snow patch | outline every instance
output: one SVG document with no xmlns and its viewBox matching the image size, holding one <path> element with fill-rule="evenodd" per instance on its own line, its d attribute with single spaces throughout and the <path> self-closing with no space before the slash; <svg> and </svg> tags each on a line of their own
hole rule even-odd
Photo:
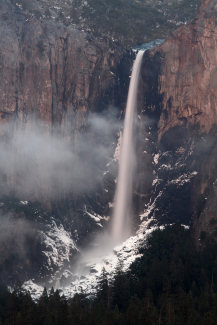
<svg viewBox="0 0 217 325">
<path fill-rule="evenodd" d="M 28 201 L 20 201 L 20 204 L 24 205 L 28 205 Z"/>
<path fill-rule="evenodd" d="M 43 287 L 35 283 L 31 280 L 28 280 L 30 281 L 26 281 L 22 286 L 22 289 L 28 291 L 31 295 L 32 299 L 35 300 L 39 299 L 39 298 L 41 295 L 43 291 Z"/>
<path fill-rule="evenodd" d="M 49 225 L 49 230 L 46 232 L 40 232 L 45 248 L 46 249 L 41 252 L 47 257 L 49 268 L 53 270 L 53 267 L 57 267 L 59 268 L 63 266 L 65 262 L 69 262 L 73 252 L 78 250 L 74 242 L 71 238 L 71 234 L 64 229 L 62 225 L 57 226 L 56 222 L 53 219 L 51 225 Z"/>
<path fill-rule="evenodd" d="M 162 164 L 160 167 L 160 169 L 165 169 L 170 170 L 174 169 L 171 167 L 171 164 L 165 165 L 167 164 Z"/>
<path fill-rule="evenodd" d="M 151 204 L 151 199 L 149 202 L 146 206 L 145 212 L 144 213 L 140 215 L 140 220 L 142 221 L 144 219 L 148 218 L 151 213 L 155 208 L 156 202 L 159 198 L 160 197 L 162 196 L 163 192 L 164 191 L 160 191 L 152 203 Z"/>
<path fill-rule="evenodd" d="M 160 154 L 155 154 L 153 158 L 155 166 L 156 165 L 158 164 L 158 159 L 159 161 Z"/>
<path fill-rule="evenodd" d="M 177 178 L 172 180 L 167 183 L 170 184 L 176 184 L 182 186 L 186 183 L 189 183 L 191 181 L 192 177 L 197 175 L 199 173 L 195 171 L 191 173 L 186 173 Z"/>
<path fill-rule="evenodd" d="M 152 185 L 153 186 L 155 186 L 158 182 L 159 184 L 159 179 L 157 178 L 153 180 Z"/>
<path fill-rule="evenodd" d="M 98 226 L 103 227 L 103 226 L 100 222 L 103 220 L 108 221 L 109 218 L 105 216 L 100 216 L 100 215 L 95 213 L 91 213 L 87 211 L 86 204 L 84 207 L 84 213 L 87 215 L 96 222 Z"/>
<path fill-rule="evenodd" d="M 113 279 L 116 271 L 119 264 L 121 264 L 123 268 L 123 271 L 127 271 L 132 263 L 136 260 L 135 259 L 141 256 L 138 252 L 138 249 L 143 246 L 146 238 L 155 228 L 153 230 L 149 229 L 146 233 L 140 233 L 127 239 L 124 243 L 114 248 L 112 252 L 103 258 L 99 258 L 96 262 L 88 265 L 89 269 L 89 273 L 85 275 L 74 274 L 74 278 L 69 285 L 64 287 L 60 288 L 65 296 L 69 298 L 74 296 L 77 293 L 84 293 L 90 296 L 96 294 L 99 284 L 100 277 L 104 268 L 110 282 Z"/>
<path fill-rule="evenodd" d="M 114 155 L 113 158 L 114 161 L 119 161 L 120 151 L 122 139 L 122 132 L 120 132 L 119 135 L 116 148 L 115 149 Z"/>
</svg>

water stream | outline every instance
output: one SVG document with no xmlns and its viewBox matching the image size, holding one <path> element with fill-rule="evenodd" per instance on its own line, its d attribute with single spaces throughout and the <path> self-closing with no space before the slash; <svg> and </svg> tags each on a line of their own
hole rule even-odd
<svg viewBox="0 0 217 325">
<path fill-rule="evenodd" d="M 130 221 L 132 213 L 132 205 L 133 183 L 136 161 L 133 138 L 135 119 L 137 108 L 137 98 L 139 81 L 142 59 L 144 51 L 139 51 L 134 62 L 132 72 L 128 94 L 124 124 L 119 161 L 119 168 L 116 192 L 115 197 L 114 207 L 114 211 L 111 236 L 112 236 L 112 242 L 119 243 L 125 239 L 130 235 Z"/>
</svg>

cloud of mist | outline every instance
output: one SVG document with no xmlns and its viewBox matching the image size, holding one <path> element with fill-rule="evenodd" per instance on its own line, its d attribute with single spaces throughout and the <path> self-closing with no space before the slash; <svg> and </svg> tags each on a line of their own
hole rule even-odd
<svg viewBox="0 0 217 325">
<path fill-rule="evenodd" d="M 27 251 L 26 248 L 27 239 L 31 237 L 35 234 L 35 230 L 33 230 L 31 223 L 23 218 L 18 218 L 16 219 L 12 217 L 13 216 L 9 214 L 5 216 L 0 216 L 1 225 L 0 230 L 0 260 L 1 264 L 2 264 L 11 260 L 12 264 L 15 256 L 20 259 L 21 258 L 26 258 Z"/>
<path fill-rule="evenodd" d="M 102 179 L 103 175 L 103 169 L 112 155 L 112 144 L 120 126 L 116 118 L 113 114 L 108 113 L 103 115 L 91 114 L 88 119 L 85 132 L 76 135 L 76 139 L 70 140 L 68 138 L 61 136 L 61 132 L 52 131 L 52 135 L 41 122 L 37 121 L 33 123 L 17 127 L 12 123 L 0 125 L 0 189 L 1 195 L 8 195 L 12 194 L 18 197 L 28 199 L 44 197 L 54 199 L 63 195 L 72 193 L 79 194 L 90 191 L 93 191 Z"/>
</svg>

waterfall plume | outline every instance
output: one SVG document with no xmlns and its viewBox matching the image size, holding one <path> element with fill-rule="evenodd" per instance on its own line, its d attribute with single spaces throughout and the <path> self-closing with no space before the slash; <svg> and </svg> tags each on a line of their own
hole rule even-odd
<svg viewBox="0 0 217 325">
<path fill-rule="evenodd" d="M 112 232 L 111 234 L 113 243 L 118 243 L 127 238 L 128 235 L 130 235 L 130 216 L 132 213 L 132 199 L 133 185 L 134 173 L 136 161 L 134 147 L 133 135 L 135 118 L 135 113 L 137 109 L 137 97 L 141 64 L 144 51 L 139 51 L 134 62 L 132 72 L 128 94 L 125 116 L 122 140 L 119 161 L 119 167 L 117 185 L 115 197 L 115 201 L 112 226 Z"/>
</svg>

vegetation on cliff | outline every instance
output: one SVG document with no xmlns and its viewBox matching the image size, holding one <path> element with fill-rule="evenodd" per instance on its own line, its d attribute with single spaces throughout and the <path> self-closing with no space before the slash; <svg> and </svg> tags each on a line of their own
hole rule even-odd
<svg viewBox="0 0 217 325">
<path fill-rule="evenodd" d="M 71 25 L 92 32 L 98 36 L 106 36 L 111 37 L 125 45 L 129 45 L 143 43 L 158 38 L 165 38 L 170 32 L 194 17 L 200 0 L 182 0 L 178 1 L 174 0 L 138 0 L 112 0 L 108 1 L 104 0 L 74 0 L 73 2 L 70 0 L 65 1 L 59 0 L 42 0 L 38 1 L 34 0 L 9 0 L 17 9 L 26 14 L 30 14 L 31 19 L 35 17 L 40 20 L 49 19 L 63 22 L 67 25 Z"/>
<path fill-rule="evenodd" d="M 158 38 L 163 38 L 167 37 L 169 33 L 180 25 L 185 23 L 194 16 L 199 3 L 199 0 L 194 0 L 188 1 L 184 0 L 178 1 L 159 1 L 141 0 L 137 1 L 127 0 L 113 0 L 109 1 L 103 0 L 88 0 L 88 5 L 83 8 L 82 15 L 87 23 L 96 34 L 108 34 L 120 40 L 124 43 L 129 45 L 133 44 L 142 43 Z"/>
</svg>

